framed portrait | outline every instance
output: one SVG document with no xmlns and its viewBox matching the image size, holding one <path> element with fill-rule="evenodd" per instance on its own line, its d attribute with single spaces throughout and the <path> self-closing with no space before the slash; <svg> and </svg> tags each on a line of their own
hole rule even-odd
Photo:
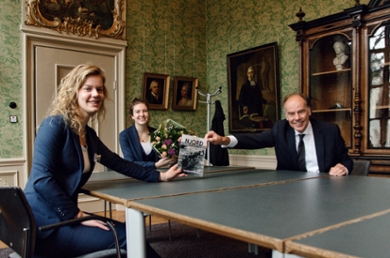
<svg viewBox="0 0 390 258">
<path fill-rule="evenodd" d="M 117 0 L 97 1 L 93 0 L 73 1 L 31 0 L 27 1 L 27 19 L 25 22 L 26 25 L 32 25 L 38 27 L 44 27 L 68 34 L 72 33 L 78 36 L 87 36 L 97 38 L 100 36 L 110 37 L 118 39 L 125 39 L 125 32 L 126 24 L 125 19 L 126 9 L 126 4 L 125 0 Z"/>
<path fill-rule="evenodd" d="M 172 109 L 177 111 L 181 110 L 182 111 L 195 111 L 197 107 L 197 93 L 196 89 L 198 86 L 198 79 L 192 77 L 174 76 L 174 87 L 173 100 Z"/>
<path fill-rule="evenodd" d="M 165 74 L 145 73 L 144 74 L 143 99 L 148 103 L 151 110 L 168 110 L 169 86 L 170 80 L 170 76 Z"/>
<path fill-rule="evenodd" d="M 279 103 L 280 93 L 279 77 L 278 50 L 276 42 L 234 53 L 227 55 L 228 75 L 229 120 L 229 133 L 244 133 L 259 132 L 272 127 L 276 120 L 280 119 Z"/>
</svg>

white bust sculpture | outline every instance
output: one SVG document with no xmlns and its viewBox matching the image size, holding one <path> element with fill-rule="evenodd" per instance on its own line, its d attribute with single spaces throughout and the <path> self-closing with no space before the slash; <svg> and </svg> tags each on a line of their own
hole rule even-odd
<svg viewBox="0 0 390 258">
<path fill-rule="evenodd" d="M 335 65 L 337 71 L 338 70 L 342 70 L 347 59 L 348 59 L 348 55 L 345 54 L 345 51 L 346 47 L 344 43 L 340 41 L 336 41 L 333 45 L 334 50 L 336 54 L 336 56 L 333 60 L 333 64 Z"/>
</svg>

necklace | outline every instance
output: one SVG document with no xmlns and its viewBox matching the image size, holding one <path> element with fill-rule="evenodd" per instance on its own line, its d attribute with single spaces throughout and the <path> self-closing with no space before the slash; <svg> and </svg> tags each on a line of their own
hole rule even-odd
<svg viewBox="0 0 390 258">
<path fill-rule="evenodd" d="M 87 149 L 87 142 L 85 136 L 86 136 L 86 132 L 83 132 L 85 133 L 79 135 L 80 143 L 82 147 L 86 147 Z"/>
<path fill-rule="evenodd" d="M 139 134 L 139 138 L 141 142 L 147 142 L 149 139 L 149 134 Z"/>
</svg>

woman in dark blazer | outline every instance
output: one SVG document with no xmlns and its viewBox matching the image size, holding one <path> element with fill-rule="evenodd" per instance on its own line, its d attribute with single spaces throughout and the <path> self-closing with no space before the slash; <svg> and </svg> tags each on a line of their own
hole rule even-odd
<svg viewBox="0 0 390 258">
<path fill-rule="evenodd" d="M 100 68 L 91 64 L 84 64 L 76 67 L 62 79 L 56 96 L 49 110 L 49 115 L 41 124 L 35 141 L 33 162 L 31 172 L 24 191 L 27 199 L 31 207 L 38 227 L 70 219 L 89 216 L 79 209 L 77 205 L 77 197 L 80 189 L 86 183 L 92 172 L 96 161 L 116 171 L 140 180 L 151 182 L 168 181 L 185 174 L 175 165 L 165 173 L 161 173 L 151 168 L 146 168 L 125 160 L 107 148 L 100 140 L 93 129 L 87 125 L 90 119 L 100 119 L 104 113 L 104 100 L 107 95 L 104 73 Z M 37 230 L 37 240 L 34 254 L 46 257 L 70 257 L 77 256 L 87 253 L 114 247 L 113 235 L 102 221 L 90 220 L 76 226 L 68 226 L 42 233 Z M 125 224 L 116 221 L 115 225 L 122 248 L 126 247 L 126 239 Z M 148 244 L 147 251 L 151 256 L 158 256 Z"/>
<path fill-rule="evenodd" d="M 141 99 L 135 98 L 130 105 L 129 110 L 131 118 L 134 122 L 134 124 L 120 133 L 119 137 L 121 149 L 125 159 L 127 160 L 148 168 L 159 168 L 172 165 L 176 163 L 178 159 L 164 157 L 160 158 L 155 151 L 153 151 L 150 141 L 150 134 L 156 130 L 148 125 L 150 118 L 149 107 L 147 103 Z"/>
</svg>

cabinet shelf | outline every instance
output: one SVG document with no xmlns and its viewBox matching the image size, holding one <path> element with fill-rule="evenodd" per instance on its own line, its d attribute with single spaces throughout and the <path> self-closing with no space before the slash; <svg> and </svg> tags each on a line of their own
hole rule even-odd
<svg viewBox="0 0 390 258">
<path fill-rule="evenodd" d="M 336 108 L 332 109 L 326 109 L 312 110 L 313 113 L 328 113 L 343 112 L 347 111 L 350 112 L 351 110 L 351 108 Z"/>
<path fill-rule="evenodd" d="M 378 105 L 374 107 L 377 111 L 378 110 L 390 109 L 390 105 Z"/>
<path fill-rule="evenodd" d="M 330 71 L 320 72 L 312 73 L 312 76 L 318 76 L 322 75 L 335 74 L 339 73 L 348 72 L 352 70 L 349 68 L 345 68 L 347 69 L 338 70 L 334 70 Z"/>
</svg>

